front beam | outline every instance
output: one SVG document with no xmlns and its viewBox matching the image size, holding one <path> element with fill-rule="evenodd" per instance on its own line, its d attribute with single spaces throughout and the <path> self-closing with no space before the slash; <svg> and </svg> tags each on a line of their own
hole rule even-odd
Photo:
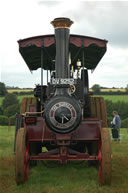
<svg viewBox="0 0 128 193">
<path fill-rule="evenodd" d="M 58 161 L 64 160 L 66 161 L 79 160 L 83 161 L 81 160 L 98 160 L 98 156 L 90 156 L 87 154 L 82 153 L 78 155 L 68 155 L 62 156 L 58 154 L 59 155 L 48 155 L 47 153 L 45 154 L 46 153 L 41 153 L 41 154 L 34 156 L 35 155 L 30 156 L 30 160 L 49 160 L 53 161 L 51 160 Z"/>
</svg>

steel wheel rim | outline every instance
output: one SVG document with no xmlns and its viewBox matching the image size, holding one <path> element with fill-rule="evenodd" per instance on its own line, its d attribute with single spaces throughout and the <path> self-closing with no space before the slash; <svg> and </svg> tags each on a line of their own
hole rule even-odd
<svg viewBox="0 0 128 193">
<path fill-rule="evenodd" d="M 98 154 L 99 168 L 99 183 L 102 185 L 110 185 L 111 183 L 111 145 L 109 132 L 108 128 L 101 128 L 101 138 L 99 142 L 99 150 Z"/>
<path fill-rule="evenodd" d="M 102 148 L 100 144 L 99 154 L 98 152 L 99 167 L 99 181 L 101 185 L 103 182 L 103 174 L 102 161 Z"/>
<path fill-rule="evenodd" d="M 18 131 L 16 141 L 16 160 L 15 165 L 16 163 L 15 167 L 16 165 L 15 169 L 17 170 L 15 170 L 16 178 L 16 183 L 19 184 L 23 183 L 28 180 L 29 166 L 29 144 L 28 137 L 26 131 L 26 129 L 24 128 L 20 128 Z"/>
<path fill-rule="evenodd" d="M 24 158 L 24 180 L 27 181 L 28 180 L 29 168 L 29 145 L 28 141 L 25 145 Z"/>
</svg>

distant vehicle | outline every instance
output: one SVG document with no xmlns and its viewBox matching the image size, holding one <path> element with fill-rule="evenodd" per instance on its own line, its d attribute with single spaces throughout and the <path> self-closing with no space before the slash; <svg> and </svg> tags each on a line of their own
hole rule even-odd
<svg viewBox="0 0 128 193">
<path fill-rule="evenodd" d="M 29 172 L 29 165 L 34 164 L 39 160 L 52 160 L 60 162 L 62 164 L 67 164 L 68 161 L 81 160 L 88 160 L 89 164 L 97 163 L 99 170 L 99 184 L 111 184 L 111 148 L 109 131 L 107 127 L 106 108 L 104 100 L 102 97 L 92 97 L 89 91 L 88 70 L 93 71 L 96 67 L 106 51 L 107 41 L 97 38 L 78 35 L 70 35 L 69 30 L 73 22 L 67 18 L 56 18 L 51 22 L 55 29 L 55 35 L 46 35 L 28 38 L 18 41 L 19 45 L 19 50 L 28 67 L 32 71 L 41 68 L 41 85 L 37 85 L 34 91 L 34 98 L 24 98 L 21 103 L 20 109 L 20 113 L 17 117 L 16 124 L 15 142 L 16 164 L 16 183 L 18 184 L 23 183 L 28 180 Z M 47 85 L 44 85 L 44 80 L 47 80 Z M 47 73 L 43 73 L 44 69 Z M 45 153 L 43 149 L 45 146 Z"/>
</svg>

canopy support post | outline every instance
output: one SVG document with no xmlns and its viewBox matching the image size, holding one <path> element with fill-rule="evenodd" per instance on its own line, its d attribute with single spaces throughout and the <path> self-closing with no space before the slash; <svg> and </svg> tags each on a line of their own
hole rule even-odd
<svg viewBox="0 0 128 193">
<path fill-rule="evenodd" d="M 84 60 L 85 56 L 84 49 L 84 41 L 82 41 L 82 49 L 83 47 L 82 52 L 82 62 L 83 66 L 82 64 L 83 70 L 83 102 L 85 107 L 85 100 L 84 91 L 85 83 L 84 82 L 85 78 L 84 67 L 85 65 Z"/>
<path fill-rule="evenodd" d="M 44 43 L 42 39 L 41 55 L 41 107 L 43 104 L 43 49 Z M 41 111 L 42 111 L 42 110 L 41 109 Z"/>
</svg>

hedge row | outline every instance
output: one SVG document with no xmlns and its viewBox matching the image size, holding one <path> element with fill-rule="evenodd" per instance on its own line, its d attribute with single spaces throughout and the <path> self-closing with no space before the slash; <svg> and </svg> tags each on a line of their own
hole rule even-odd
<svg viewBox="0 0 128 193">
<path fill-rule="evenodd" d="M 128 128 L 128 118 L 121 120 L 121 128 Z M 113 118 L 111 117 L 107 117 L 107 121 L 108 127 L 112 128 L 110 127 L 112 127 L 111 122 Z"/>
<path fill-rule="evenodd" d="M 26 91 L 18 92 L 15 91 L 15 92 L 12 93 L 18 95 L 16 96 L 21 95 L 21 96 L 24 95 L 33 95 L 35 93 L 33 91 L 25 92 Z"/>
<path fill-rule="evenodd" d="M 124 128 L 128 128 L 128 118 L 127 118 L 121 121 L 121 127 Z"/>
<path fill-rule="evenodd" d="M 99 92 L 93 92 L 93 94 L 100 95 L 128 95 L 128 92 L 116 91 L 117 92 L 113 91 L 115 92 L 112 91 L 106 91 L 108 92 L 103 91 L 105 92 L 101 91 Z"/>
<path fill-rule="evenodd" d="M 15 125 L 16 117 L 17 116 L 11 116 L 10 118 L 6 117 L 8 116 L 0 115 L 0 125 L 4 126 L 10 124 L 11 125 Z M 10 123 L 9 124 L 9 122 L 10 122 Z"/>
</svg>

